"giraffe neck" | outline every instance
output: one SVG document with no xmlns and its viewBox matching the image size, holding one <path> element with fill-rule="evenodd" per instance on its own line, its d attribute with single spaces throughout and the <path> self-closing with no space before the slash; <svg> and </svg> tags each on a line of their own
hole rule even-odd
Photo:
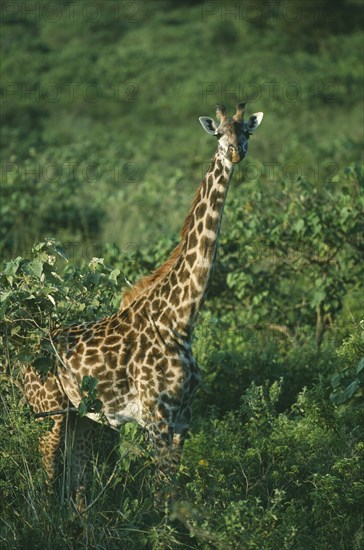
<svg viewBox="0 0 364 550">
<path fill-rule="evenodd" d="M 224 205 L 234 166 L 219 150 L 215 155 L 207 172 L 197 191 L 190 210 L 181 231 L 181 243 L 177 246 L 178 254 L 172 252 L 173 264 L 166 274 L 153 289 L 149 296 L 152 318 L 159 325 L 159 330 L 170 329 L 174 330 L 181 334 L 190 335 L 207 290 L 216 253 L 217 245 Z"/>
</svg>

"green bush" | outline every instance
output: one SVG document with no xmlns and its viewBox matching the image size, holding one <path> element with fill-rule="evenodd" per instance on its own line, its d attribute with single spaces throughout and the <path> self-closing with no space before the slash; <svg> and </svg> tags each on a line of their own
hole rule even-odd
<svg viewBox="0 0 364 550">
<path fill-rule="evenodd" d="M 312 343 L 296 346 L 275 339 L 267 345 L 258 332 L 255 343 L 231 331 L 224 340 L 216 336 L 219 325 L 207 311 L 196 333 L 195 350 L 203 371 L 204 385 L 196 401 L 192 438 L 186 444 L 181 471 L 173 486 L 173 499 L 162 506 L 155 503 L 154 493 L 156 489 L 151 458 L 141 430 L 131 424 L 124 426 L 119 443 L 100 425 L 94 438 L 94 475 L 90 490 L 94 502 L 87 516 L 78 518 L 70 502 L 61 498 L 65 481 L 61 481 L 61 491 L 47 492 L 37 450 L 37 442 L 49 423 L 38 423 L 24 403 L 16 383 L 18 362 L 29 362 L 40 370 L 50 368 L 49 324 L 73 322 L 80 318 L 91 320 L 113 311 L 120 300 L 117 284 L 122 269 L 109 269 L 100 258 L 79 268 L 64 263 L 62 248 L 55 242 L 49 241 L 35 246 L 32 259 L 18 258 L 5 264 L 1 281 L 3 362 L 0 474 L 2 493 L 8 495 L 2 505 L 2 539 L 7 547 L 21 548 L 27 539 L 33 547 L 73 547 L 86 541 L 95 546 L 107 542 L 110 548 L 126 545 L 132 548 L 169 548 L 181 543 L 200 548 L 213 545 L 218 548 L 276 548 L 280 547 L 359 548 L 364 541 L 360 502 L 364 496 L 363 473 L 363 415 L 361 385 L 348 395 L 347 388 L 355 369 L 360 378 L 362 371 L 363 343 L 361 326 L 335 351 L 334 341 L 318 348 Z M 109 247 L 108 255 L 117 259 L 117 252 Z M 145 268 L 147 259 L 140 257 L 140 267 Z M 89 388 L 94 403 L 98 396 Z"/>
<path fill-rule="evenodd" d="M 4 264 L 0 276 L 0 373 L 1 395 L 0 434 L 0 546 L 6 548 L 120 548 L 321 549 L 358 550 L 363 547 L 363 402 L 362 257 L 363 253 L 362 96 L 360 1 L 346 0 L 340 3 L 268 1 L 227 3 L 223 2 L 126 2 L 99 0 L 89 3 L 10 0 L 2 5 L 2 114 L 0 251 Z M 216 145 L 199 129 L 198 116 L 213 115 L 215 103 L 226 103 L 230 112 L 238 101 L 247 100 L 249 112 L 265 111 L 260 137 L 252 138 L 247 159 L 237 167 L 227 200 L 213 281 L 192 344 L 203 374 L 203 385 L 195 401 L 191 438 L 186 445 L 181 469 L 162 503 L 157 499 L 152 456 L 139 427 L 127 424 L 118 438 L 100 425 L 93 439 L 93 474 L 90 486 L 91 509 L 79 517 L 68 498 L 65 471 L 52 491 L 46 484 L 38 452 L 38 441 L 52 421 L 39 422 L 24 402 L 19 383 L 20 366 L 25 362 L 44 372 L 55 365 L 50 330 L 54 326 L 93 321 L 118 309 L 123 288 L 160 264 L 177 243 L 178 231 Z M 79 413 L 99 405 L 95 379 L 84 379 L 84 398 Z"/>
<path fill-rule="evenodd" d="M 222 235 L 219 259 L 219 275 L 212 290 L 218 295 L 217 307 L 228 302 L 232 311 L 234 302 L 242 305 L 235 314 L 237 325 L 278 331 L 292 339 L 303 333 L 306 325 L 316 325 L 316 339 L 320 345 L 326 330 L 332 329 L 341 310 L 347 293 L 359 288 L 363 277 L 362 264 L 359 259 L 362 253 L 363 210 L 364 206 L 361 191 L 363 184 L 363 175 L 360 166 L 354 166 L 337 175 L 328 188 L 323 180 L 318 186 L 300 179 L 294 190 L 284 181 L 270 190 L 265 181 L 249 195 L 249 199 L 243 202 L 238 198 L 232 197 L 227 214 L 228 233 Z"/>
<path fill-rule="evenodd" d="M 289 412 L 278 414 L 276 408 L 281 385 L 277 382 L 270 386 L 252 386 L 243 394 L 240 412 L 229 413 L 222 421 L 212 418 L 205 422 L 202 429 L 189 442 L 185 455 L 185 467 L 195 474 L 186 486 L 195 508 L 184 516 L 185 523 L 200 542 L 209 541 L 219 548 L 277 548 L 281 547 L 314 548 L 359 548 L 363 541 L 363 524 L 359 502 L 364 498 L 363 469 L 363 430 L 359 427 L 363 420 L 363 413 L 348 409 L 335 408 L 330 404 L 325 387 L 318 385 L 311 390 L 303 390 Z"/>
</svg>

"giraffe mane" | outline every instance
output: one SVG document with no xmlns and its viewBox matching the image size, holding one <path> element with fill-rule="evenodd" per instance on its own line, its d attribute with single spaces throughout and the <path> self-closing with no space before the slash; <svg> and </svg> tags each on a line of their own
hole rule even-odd
<svg viewBox="0 0 364 550">
<path fill-rule="evenodd" d="M 167 274 L 176 262 L 182 251 L 184 243 L 190 228 L 196 206 L 200 199 L 200 190 L 203 184 L 204 180 L 202 180 L 195 193 L 190 210 L 181 229 L 180 236 L 180 242 L 174 249 L 167 260 L 152 273 L 141 278 L 130 288 L 123 292 L 122 300 L 120 305 L 120 309 L 124 309 L 142 294 L 151 288 Z"/>
<path fill-rule="evenodd" d="M 163 264 L 150 274 L 145 276 L 140 279 L 130 288 L 123 292 L 122 300 L 121 302 L 120 309 L 124 309 L 126 307 L 137 298 L 137 297 L 150 288 L 158 281 L 165 276 L 174 264 L 178 257 L 182 248 L 182 242 L 175 247 L 170 256 Z"/>
</svg>

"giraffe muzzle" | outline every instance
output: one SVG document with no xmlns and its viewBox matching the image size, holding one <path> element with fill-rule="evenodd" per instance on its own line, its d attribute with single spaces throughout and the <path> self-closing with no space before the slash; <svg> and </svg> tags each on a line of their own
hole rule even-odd
<svg viewBox="0 0 364 550">
<path fill-rule="evenodd" d="M 239 163 L 243 158 L 243 151 L 239 148 L 236 147 L 232 145 L 230 145 L 229 148 L 229 152 L 230 160 L 234 163 Z"/>
</svg>

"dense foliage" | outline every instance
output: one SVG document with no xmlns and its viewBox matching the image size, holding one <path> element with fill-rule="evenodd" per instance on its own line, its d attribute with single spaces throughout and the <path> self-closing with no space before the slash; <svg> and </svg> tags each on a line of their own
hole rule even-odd
<svg viewBox="0 0 364 550">
<path fill-rule="evenodd" d="M 0 463 L 0 544 L 6 548 L 151 548 L 358 549 L 364 546 L 364 452 L 363 189 L 361 99 L 361 2 L 352 0 L 335 3 L 279 0 L 235 3 L 155 1 L 151 2 L 12 0 L 2 5 L 3 99 L 0 243 L 3 265 L 0 275 L 1 370 Z M 195 331 L 194 350 L 203 374 L 203 385 L 196 399 L 191 438 L 186 443 L 181 470 L 171 489 L 170 503 L 156 504 L 152 455 L 137 425 L 126 424 L 117 440 L 101 425 L 95 435 L 93 477 L 90 498 L 96 500 L 86 515 L 78 516 L 67 497 L 66 476 L 62 476 L 54 493 L 47 490 L 36 443 L 52 421 L 37 421 L 21 395 L 20 366 L 25 363 L 45 372 L 55 364 L 50 329 L 58 325 L 97 320 L 118 308 L 123 288 L 164 260 L 177 241 L 178 229 L 215 146 L 197 126 L 197 116 L 212 115 L 215 101 L 232 106 L 244 97 L 250 112 L 265 111 L 263 124 L 250 143 L 249 157 L 237 168 L 227 201 L 212 287 Z M 80 413 L 97 405 L 97 383 L 86 379 Z"/>
</svg>

